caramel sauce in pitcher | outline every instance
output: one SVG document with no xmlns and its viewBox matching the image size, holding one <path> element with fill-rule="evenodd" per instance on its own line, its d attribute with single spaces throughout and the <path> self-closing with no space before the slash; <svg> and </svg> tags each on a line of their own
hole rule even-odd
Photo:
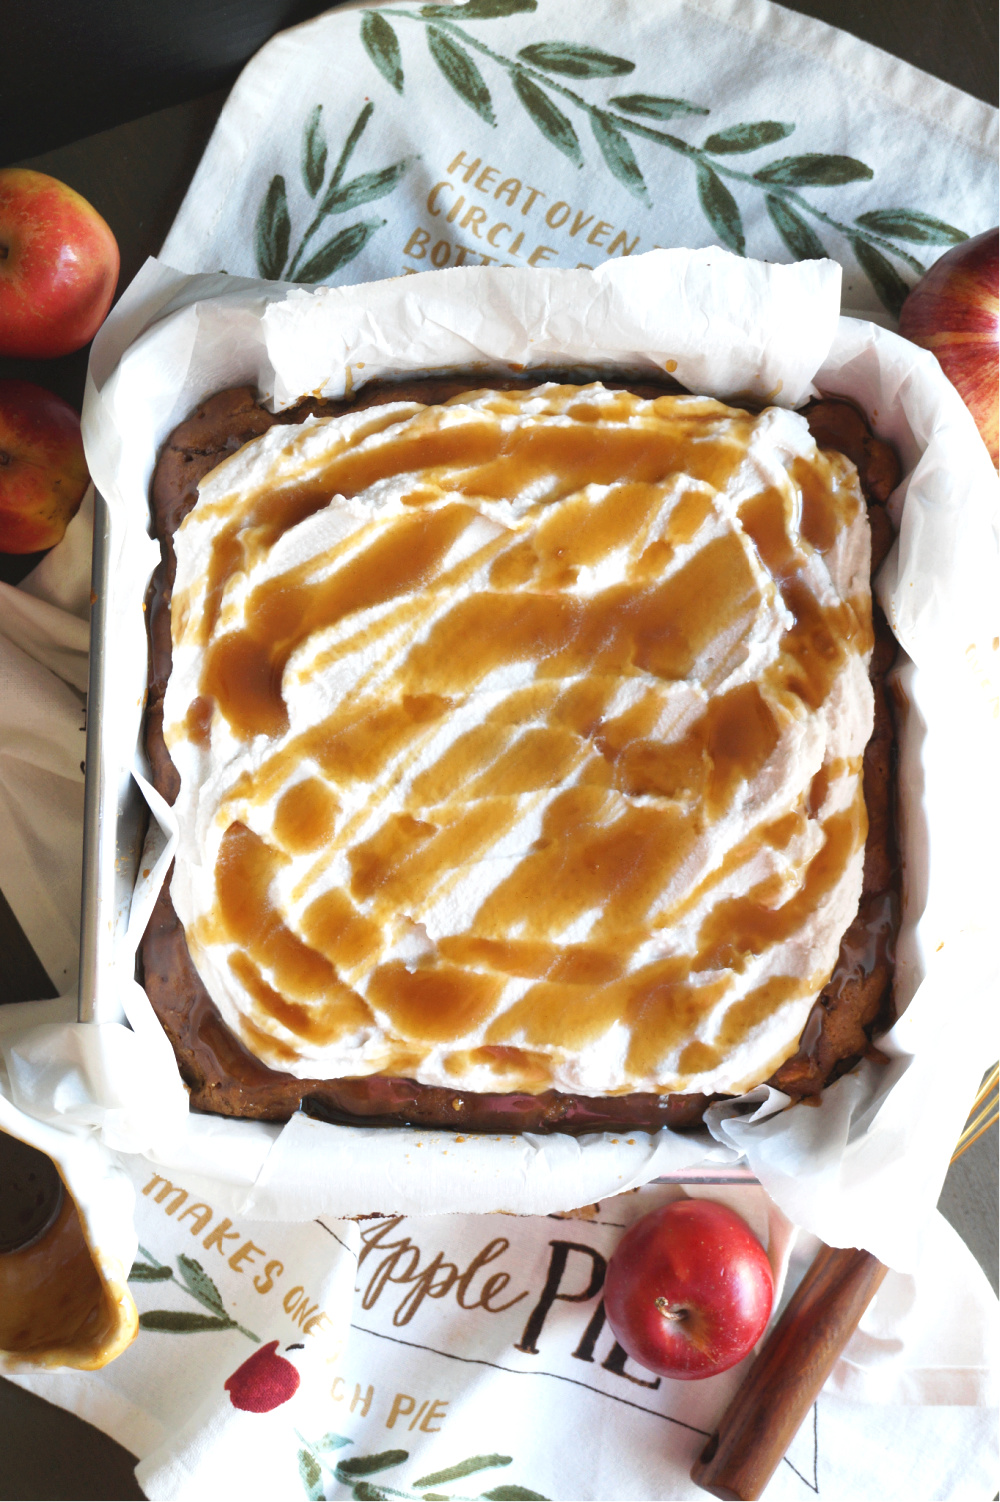
<svg viewBox="0 0 1000 1502">
<path fill-rule="evenodd" d="M 102 1366 L 128 1344 L 135 1332 L 135 1308 L 124 1289 L 105 1285 L 87 1241 L 80 1212 L 50 1159 L 27 1144 L 0 1131 L 0 1299 L 0 1351 L 41 1367 L 62 1365 L 86 1369 Z"/>
</svg>

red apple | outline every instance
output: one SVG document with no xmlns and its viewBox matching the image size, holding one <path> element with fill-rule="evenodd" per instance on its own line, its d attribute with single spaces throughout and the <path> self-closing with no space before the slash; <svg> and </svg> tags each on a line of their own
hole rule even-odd
<svg viewBox="0 0 1000 1502">
<path fill-rule="evenodd" d="M 618 1342 L 637 1363 L 658 1374 L 681 1380 L 704 1378 L 726 1370 L 747 1356 L 766 1328 L 773 1304 L 773 1277 L 766 1253 L 743 1219 L 723 1204 L 699 1199 L 681 1199 L 649 1213 L 628 1229 L 608 1263 L 604 1292 L 607 1319 Z"/>
<path fill-rule="evenodd" d="M 299 1388 L 300 1376 L 297 1368 L 277 1353 L 278 1340 L 273 1340 L 254 1352 L 224 1383 L 224 1389 L 229 1392 L 232 1404 L 240 1410 L 258 1413 L 268 1412 L 289 1400 Z"/>
<path fill-rule="evenodd" d="M 26 169 L 0 169 L 0 355 L 27 358 L 59 357 L 80 348 L 92 338 L 109 310 L 117 282 L 120 262 L 117 243 L 108 225 L 83 197 L 51 176 Z"/>
<path fill-rule="evenodd" d="M 998 466 L 998 334 L 1000 327 L 998 308 L 998 251 L 1000 232 L 995 228 L 960 244 L 942 256 L 916 285 L 903 305 L 900 318 L 900 334 L 934 353 L 944 371 L 969 408 L 994 462 Z"/>
<path fill-rule="evenodd" d="M 79 506 L 89 481 L 77 413 L 61 398 L 28 381 L 0 380 L 0 553 L 31 553 L 57 544 Z"/>
</svg>

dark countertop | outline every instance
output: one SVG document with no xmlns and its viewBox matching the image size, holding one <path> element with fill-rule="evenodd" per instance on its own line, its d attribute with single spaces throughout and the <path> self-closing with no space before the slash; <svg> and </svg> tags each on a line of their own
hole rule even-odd
<svg viewBox="0 0 1000 1502">
<path fill-rule="evenodd" d="M 28 0 L 9 0 L 5 15 L 4 127 L 0 165 L 28 165 L 69 183 L 95 206 L 116 233 L 122 254 L 121 288 L 126 287 L 147 256 L 156 253 L 174 217 L 237 71 L 270 34 L 327 7 L 304 0 L 168 0 L 152 8 L 142 0 L 104 0 L 100 7 L 81 7 L 65 0 L 38 6 Z M 788 7 L 838 26 L 995 105 L 997 101 L 997 0 L 796 0 Z M 131 1455 L 84 1422 L 0 1379 L 0 1499 L 140 1498 Z M 997 1285 L 997 1132 L 990 1131 L 952 1167 L 939 1205 Z M 53 993 L 0 892 L 0 1004 Z M 86 368 L 87 350 L 55 362 L 0 361 L 0 375 L 35 380 L 80 407 Z M 0 557 L 0 579 L 16 583 L 38 560 Z"/>
</svg>

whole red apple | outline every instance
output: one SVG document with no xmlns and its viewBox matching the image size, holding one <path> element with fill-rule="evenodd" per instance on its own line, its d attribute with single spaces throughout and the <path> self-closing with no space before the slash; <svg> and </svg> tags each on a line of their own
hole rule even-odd
<svg viewBox="0 0 1000 1502">
<path fill-rule="evenodd" d="M 55 178 L 27 169 L 0 169 L 0 355 L 27 358 L 59 357 L 80 348 L 92 338 L 109 310 L 117 282 L 120 262 L 117 241 L 105 221 L 81 195 Z"/>
<path fill-rule="evenodd" d="M 68 523 L 78 509 L 89 480 L 80 431 L 80 420 L 74 409 L 57 396 L 30 382 L 0 379 L 0 553 L 28 553 L 51 547 L 61 539 Z"/>
<path fill-rule="evenodd" d="M 765 1251 L 742 1218 L 723 1204 L 694 1198 L 675 1201 L 643 1217 L 627 1231 L 609 1261 L 604 1290 L 606 1315 L 614 1336 L 632 1359 L 649 1370 L 671 1378 L 689 1380 L 712 1376 L 733 1366 L 747 1355 L 765 1330 L 773 1304 L 773 1276 Z"/>
<path fill-rule="evenodd" d="M 224 1389 L 229 1392 L 232 1404 L 240 1410 L 258 1413 L 268 1412 L 289 1400 L 299 1388 L 300 1376 L 297 1368 L 277 1353 L 278 1340 L 274 1340 L 254 1352 L 224 1383 Z"/>
<path fill-rule="evenodd" d="M 998 462 L 998 338 L 1000 334 L 1000 312 L 998 308 L 998 259 L 1000 255 L 1000 231 L 993 229 L 966 241 L 948 251 L 928 271 L 905 300 L 900 317 L 900 334 L 934 353 L 944 371 L 969 408 L 996 466 Z"/>
</svg>

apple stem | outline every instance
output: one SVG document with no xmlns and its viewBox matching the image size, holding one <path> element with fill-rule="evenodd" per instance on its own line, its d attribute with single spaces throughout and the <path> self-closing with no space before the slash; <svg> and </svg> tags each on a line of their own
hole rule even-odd
<svg viewBox="0 0 1000 1502">
<path fill-rule="evenodd" d="M 684 1308 L 675 1309 L 671 1307 L 667 1299 L 662 1296 L 658 1296 L 655 1300 L 655 1305 L 659 1312 L 667 1319 L 673 1321 L 682 1321 L 686 1316 L 687 1312 Z"/>
</svg>

